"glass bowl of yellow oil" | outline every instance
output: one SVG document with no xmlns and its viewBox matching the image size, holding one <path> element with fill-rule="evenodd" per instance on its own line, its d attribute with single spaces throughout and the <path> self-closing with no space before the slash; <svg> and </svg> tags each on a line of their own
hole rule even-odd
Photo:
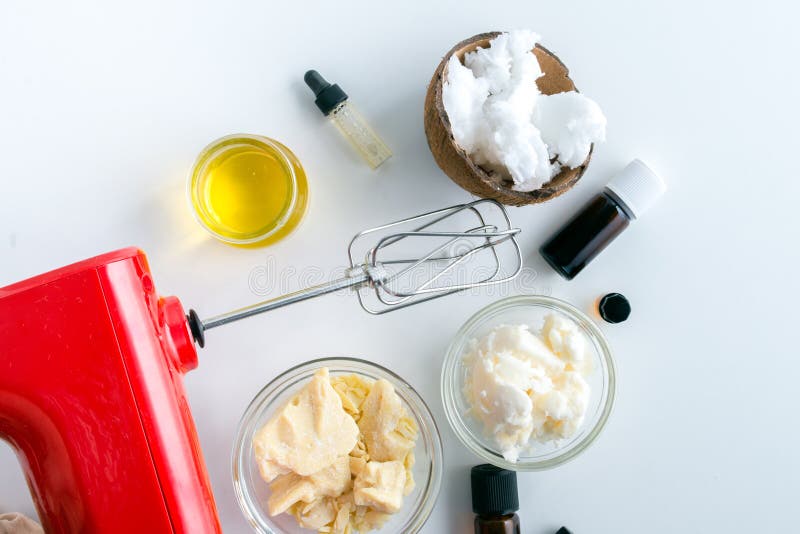
<svg viewBox="0 0 800 534">
<path fill-rule="evenodd" d="M 285 146 L 279 142 L 263 136 L 244 134 L 234 134 L 215 140 L 202 150 L 193 166 L 188 179 L 188 196 L 194 214 L 199 223 L 217 239 L 230 244 L 242 246 L 260 246 L 274 243 L 290 234 L 302 220 L 308 201 L 308 187 L 305 173 L 297 157 Z"/>
</svg>

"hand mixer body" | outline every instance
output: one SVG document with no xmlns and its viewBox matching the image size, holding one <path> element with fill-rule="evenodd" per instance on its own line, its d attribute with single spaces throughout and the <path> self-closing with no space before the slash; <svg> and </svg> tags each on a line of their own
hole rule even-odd
<svg viewBox="0 0 800 534">
<path fill-rule="evenodd" d="M 0 436 L 8 441 L 18 454 L 43 525 L 48 533 L 221 533 L 210 485 L 182 383 L 182 374 L 197 366 L 197 356 L 180 302 L 174 297 L 158 298 L 144 254 L 133 247 L 97 257 L 0 289 Z"/>
</svg>

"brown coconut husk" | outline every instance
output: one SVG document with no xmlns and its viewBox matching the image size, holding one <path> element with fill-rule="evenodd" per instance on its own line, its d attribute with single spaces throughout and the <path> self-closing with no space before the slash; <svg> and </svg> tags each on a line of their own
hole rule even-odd
<svg viewBox="0 0 800 534">
<path fill-rule="evenodd" d="M 544 202 L 562 194 L 574 186 L 584 173 L 590 161 L 592 150 L 580 166 L 573 169 L 566 168 L 537 190 L 526 192 L 513 191 L 510 183 L 490 174 L 472 161 L 466 153 L 454 140 L 449 119 L 443 105 L 442 94 L 443 81 L 446 77 L 448 60 L 455 54 L 463 63 L 464 55 L 480 47 L 487 48 L 491 40 L 501 32 L 490 32 L 473 36 L 457 44 L 444 57 L 435 71 L 427 90 L 424 112 L 424 127 L 429 146 L 437 164 L 454 182 L 472 194 L 485 198 L 492 198 L 504 204 L 516 206 Z M 577 90 L 569 75 L 568 69 L 552 52 L 537 44 L 533 51 L 537 58 L 544 75 L 536 81 L 539 91 L 548 95 L 569 91 Z"/>
</svg>

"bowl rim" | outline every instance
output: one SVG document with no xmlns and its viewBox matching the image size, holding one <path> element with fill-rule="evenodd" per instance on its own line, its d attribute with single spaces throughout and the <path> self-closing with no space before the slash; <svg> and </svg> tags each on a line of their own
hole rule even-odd
<svg viewBox="0 0 800 534">
<path fill-rule="evenodd" d="M 270 398 L 283 392 L 287 386 L 294 384 L 298 376 L 325 366 L 332 371 L 337 371 L 343 367 L 346 372 L 359 373 L 358 367 L 363 367 L 375 372 L 382 378 L 389 378 L 396 390 L 400 388 L 413 403 L 415 409 L 421 413 L 424 425 L 420 424 L 421 434 L 429 434 L 431 443 L 428 452 L 431 459 L 431 466 L 419 508 L 409 521 L 409 525 L 403 525 L 404 532 L 411 534 L 418 532 L 427 521 L 435 506 L 440 492 L 443 476 L 444 455 L 441 434 L 434 416 L 429 407 L 417 390 L 396 373 L 381 365 L 366 359 L 346 356 L 330 356 L 313 359 L 293 366 L 275 377 L 262 387 L 249 403 L 237 426 L 236 435 L 231 454 L 232 480 L 237 501 L 242 512 L 255 531 L 264 534 L 278 534 L 268 525 L 263 523 L 256 511 L 261 509 L 244 486 L 248 485 L 243 481 L 247 457 L 246 451 L 248 442 L 245 436 L 251 436 L 253 428 L 257 425 L 258 417 Z"/>
<path fill-rule="evenodd" d="M 604 335 L 595 321 L 574 306 L 560 299 L 542 295 L 519 295 L 505 298 L 483 307 L 471 316 L 459 329 L 448 346 L 442 367 L 441 382 L 441 395 L 446 417 L 451 427 L 463 445 L 473 453 L 492 464 L 505 469 L 517 471 L 538 471 L 550 469 L 571 461 L 588 448 L 597 438 L 605 426 L 613 409 L 616 392 L 616 372 L 611 349 Z M 490 314 L 521 305 L 554 308 L 574 319 L 587 329 L 599 346 L 599 356 L 605 364 L 602 368 L 604 372 L 603 378 L 608 390 L 600 416 L 594 426 L 579 442 L 569 449 L 551 458 L 539 461 L 525 462 L 509 462 L 496 450 L 489 451 L 486 447 L 477 442 L 472 433 L 458 423 L 461 419 L 457 416 L 456 397 L 461 391 L 454 391 L 453 386 L 456 365 L 461 357 L 461 351 L 457 349 L 463 342 L 468 332 Z"/>
</svg>

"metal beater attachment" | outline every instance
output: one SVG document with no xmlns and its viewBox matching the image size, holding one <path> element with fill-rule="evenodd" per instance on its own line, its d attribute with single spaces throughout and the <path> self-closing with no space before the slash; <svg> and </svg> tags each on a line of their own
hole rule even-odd
<svg viewBox="0 0 800 534">
<path fill-rule="evenodd" d="M 522 269 L 522 256 L 516 236 L 521 230 L 513 227 L 503 205 L 491 199 L 484 199 L 438 210 L 363 231 L 353 237 L 348 247 L 349 268 L 342 278 L 271 299 L 203 320 L 191 309 L 187 319 L 195 341 L 202 347 L 206 330 L 284 306 L 347 288 L 355 289 L 362 308 L 372 314 L 380 314 L 465 290 L 507 282 L 516 277 Z"/>
</svg>

